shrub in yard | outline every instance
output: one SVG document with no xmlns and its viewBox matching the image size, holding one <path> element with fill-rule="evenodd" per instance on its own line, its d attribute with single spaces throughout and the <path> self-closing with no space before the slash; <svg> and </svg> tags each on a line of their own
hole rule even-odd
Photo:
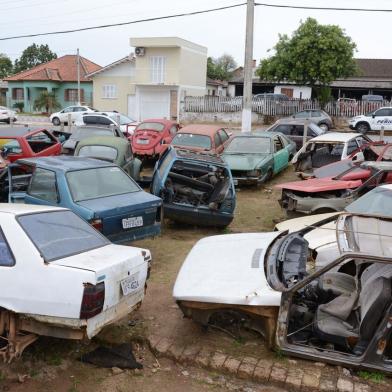
<svg viewBox="0 0 392 392">
<path fill-rule="evenodd" d="M 52 113 L 54 109 L 60 108 L 61 106 L 59 102 L 58 102 L 54 92 L 42 91 L 42 92 L 39 97 L 35 99 L 34 104 L 34 109 L 37 110 L 45 108 L 46 113 Z"/>
<path fill-rule="evenodd" d="M 18 102 L 14 103 L 13 107 L 19 110 L 19 112 L 23 112 L 24 106 L 24 102 Z"/>
</svg>

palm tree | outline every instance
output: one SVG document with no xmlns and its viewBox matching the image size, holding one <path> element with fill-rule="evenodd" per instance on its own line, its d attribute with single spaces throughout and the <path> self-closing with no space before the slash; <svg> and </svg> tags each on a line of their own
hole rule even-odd
<svg viewBox="0 0 392 392">
<path fill-rule="evenodd" d="M 54 108 L 55 109 L 60 108 L 61 106 L 59 102 L 57 100 L 54 92 L 48 92 L 47 90 L 43 91 L 42 91 L 38 98 L 35 99 L 34 104 L 34 109 L 40 109 L 44 108 L 46 109 L 46 113 L 52 113 Z"/>
</svg>

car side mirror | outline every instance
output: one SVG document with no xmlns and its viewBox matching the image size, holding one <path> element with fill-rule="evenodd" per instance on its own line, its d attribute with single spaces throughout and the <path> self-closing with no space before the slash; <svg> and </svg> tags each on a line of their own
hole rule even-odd
<svg viewBox="0 0 392 392">
<path fill-rule="evenodd" d="M 352 157 L 352 161 L 354 161 L 358 160 L 358 156 L 356 155 Z"/>
<path fill-rule="evenodd" d="M 372 118 L 375 118 L 377 116 L 374 114 L 373 113 Z"/>
</svg>

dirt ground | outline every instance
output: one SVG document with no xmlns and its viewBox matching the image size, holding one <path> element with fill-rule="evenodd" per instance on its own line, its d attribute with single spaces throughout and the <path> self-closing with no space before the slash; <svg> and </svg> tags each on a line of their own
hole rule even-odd
<svg viewBox="0 0 392 392">
<path fill-rule="evenodd" d="M 69 392 L 102 391 L 151 391 L 159 389 L 163 391 L 203 391 L 207 390 L 222 391 L 227 390 L 270 391 L 278 391 L 278 389 L 246 384 L 237 380 L 231 381 L 203 370 L 193 369 L 182 369 L 170 361 L 162 360 L 158 363 L 151 353 L 141 347 L 136 347 L 135 355 L 145 365 L 142 371 L 128 371 L 113 375 L 112 369 L 103 369 L 80 363 L 78 359 L 81 353 L 91 350 L 97 344 L 103 342 L 118 343 L 138 340 L 142 340 L 147 334 L 156 333 L 175 338 L 180 343 L 190 343 L 202 339 L 211 347 L 235 353 L 241 352 L 245 354 L 269 357 L 276 355 L 264 347 L 263 340 L 258 336 L 247 334 L 239 341 L 218 330 L 205 331 L 191 321 L 183 318 L 171 295 L 175 279 L 185 257 L 197 240 L 210 235 L 244 232 L 269 231 L 274 228 L 274 221 L 283 218 L 283 214 L 278 204 L 279 191 L 275 190 L 272 185 L 297 178 L 289 168 L 264 186 L 238 189 L 235 218 L 231 225 L 225 230 L 210 229 L 186 226 L 165 221 L 161 236 L 131 244 L 150 249 L 153 256 L 153 264 L 146 297 L 140 310 L 130 315 L 129 319 L 115 326 L 108 327 L 88 346 L 83 344 L 48 338 L 41 338 L 26 350 L 21 360 L 9 366 L 0 366 L 0 391 L 54 391 Z"/>
</svg>

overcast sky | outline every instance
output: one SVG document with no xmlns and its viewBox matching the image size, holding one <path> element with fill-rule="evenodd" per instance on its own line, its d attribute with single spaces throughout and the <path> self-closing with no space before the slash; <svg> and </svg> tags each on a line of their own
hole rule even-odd
<svg viewBox="0 0 392 392">
<path fill-rule="evenodd" d="M 13 59 L 19 57 L 25 47 L 33 43 L 46 44 L 60 56 L 75 53 L 78 46 L 82 55 L 101 65 L 106 65 L 130 53 L 129 38 L 145 36 L 177 36 L 208 47 L 209 56 L 216 57 L 224 53 L 231 53 L 239 64 L 243 64 L 243 51 L 245 31 L 245 15 L 246 7 L 239 8 L 200 15 L 98 30 L 51 36 L 0 41 L 0 53 L 4 53 Z M 240 3 L 244 0 L 87 0 L 0 0 L 0 38 L 15 35 L 43 32 L 127 21 L 211 8 Z M 358 47 L 356 57 L 373 58 L 392 58 L 392 45 L 390 45 L 392 13 L 374 13 L 318 11 L 267 8 L 258 6 L 255 12 L 255 27 L 254 58 L 258 60 L 268 55 L 268 50 L 277 42 L 279 32 L 289 34 L 298 27 L 299 22 L 310 16 L 316 18 L 320 23 L 341 25 L 356 43 Z M 337 7 L 374 8 L 392 9 L 392 0 L 259 0 L 267 3 Z"/>
</svg>

